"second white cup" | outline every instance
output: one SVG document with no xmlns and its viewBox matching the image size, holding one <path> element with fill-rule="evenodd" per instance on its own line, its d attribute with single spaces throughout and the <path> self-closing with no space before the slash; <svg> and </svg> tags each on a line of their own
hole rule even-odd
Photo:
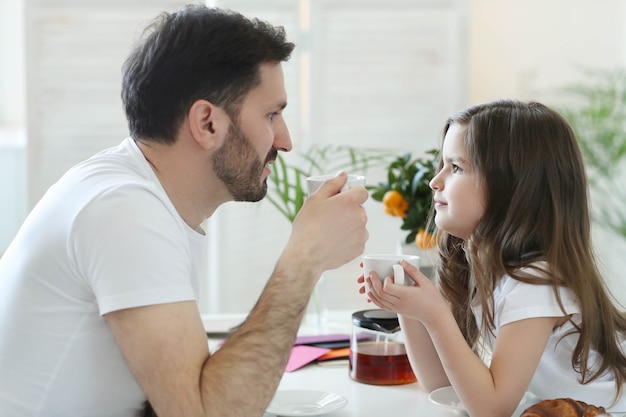
<svg viewBox="0 0 626 417">
<path fill-rule="evenodd" d="M 414 285 L 414 282 L 410 278 L 405 277 L 404 270 L 400 264 L 400 261 L 404 259 L 419 269 L 419 263 L 420 257 L 415 255 L 385 254 L 367 254 L 362 257 L 364 276 L 369 275 L 371 271 L 375 271 L 381 281 L 388 276 L 393 275 L 395 284 L 408 285 Z"/>
</svg>

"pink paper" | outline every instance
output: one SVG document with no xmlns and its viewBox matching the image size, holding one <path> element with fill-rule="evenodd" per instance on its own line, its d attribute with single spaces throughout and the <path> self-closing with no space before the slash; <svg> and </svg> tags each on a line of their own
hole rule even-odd
<svg viewBox="0 0 626 417">
<path fill-rule="evenodd" d="M 293 347 L 290 357 L 285 370 L 286 372 L 290 372 L 294 371 L 311 362 L 315 360 L 321 356 L 331 351 L 331 349 L 302 345 L 298 345 Z"/>
</svg>

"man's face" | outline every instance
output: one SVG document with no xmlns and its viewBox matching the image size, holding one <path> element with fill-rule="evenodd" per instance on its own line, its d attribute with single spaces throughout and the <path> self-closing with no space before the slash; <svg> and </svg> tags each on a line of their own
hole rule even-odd
<svg viewBox="0 0 626 417">
<path fill-rule="evenodd" d="M 269 167 L 275 160 L 278 151 L 290 151 L 292 147 L 290 136 L 282 114 L 287 102 L 282 67 L 279 63 L 267 63 L 260 66 L 261 80 L 260 84 L 249 92 L 241 105 L 238 121 L 232 121 L 223 145 L 212 155 L 212 161 L 216 174 L 224 183 L 235 201 L 260 201 L 267 193 L 267 178 L 271 172 Z"/>
</svg>

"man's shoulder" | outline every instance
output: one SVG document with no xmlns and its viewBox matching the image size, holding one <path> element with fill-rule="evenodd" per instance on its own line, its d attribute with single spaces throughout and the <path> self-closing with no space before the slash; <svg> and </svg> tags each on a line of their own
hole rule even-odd
<svg viewBox="0 0 626 417">
<path fill-rule="evenodd" d="M 158 179 L 141 153 L 131 139 L 126 139 L 118 146 L 106 149 L 75 165 L 62 176 L 54 187 L 65 193 L 74 194 L 79 193 L 94 196 L 106 190 L 122 188 L 144 188 L 154 191 L 160 189 Z"/>
</svg>

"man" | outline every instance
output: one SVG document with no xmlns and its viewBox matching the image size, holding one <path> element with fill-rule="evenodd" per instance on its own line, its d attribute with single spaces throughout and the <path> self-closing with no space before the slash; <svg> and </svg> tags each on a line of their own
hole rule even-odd
<svg viewBox="0 0 626 417">
<path fill-rule="evenodd" d="M 344 173 L 325 183 L 305 204 L 293 224 L 292 233 L 261 296 L 243 324 L 215 354 L 210 355 L 196 300 L 204 236 L 200 225 L 221 204 L 230 200 L 259 201 L 266 193 L 266 180 L 278 151 L 291 151 L 292 144 L 282 113 L 287 103 L 281 62 L 287 60 L 295 46 L 285 40 L 284 31 L 259 21 L 250 21 L 238 14 L 199 6 L 188 6 L 174 13 L 161 16 L 142 43 L 131 53 L 124 66 L 122 97 L 132 137 L 72 168 L 41 198 L 0 262 L 0 409 L 5 415 L 52 416 L 140 416 L 147 400 L 158 416 L 262 416 L 278 385 L 310 295 L 322 271 L 335 268 L 361 254 L 367 235 L 363 205 L 368 192 L 360 186 L 339 194 L 347 179 Z"/>
</svg>

